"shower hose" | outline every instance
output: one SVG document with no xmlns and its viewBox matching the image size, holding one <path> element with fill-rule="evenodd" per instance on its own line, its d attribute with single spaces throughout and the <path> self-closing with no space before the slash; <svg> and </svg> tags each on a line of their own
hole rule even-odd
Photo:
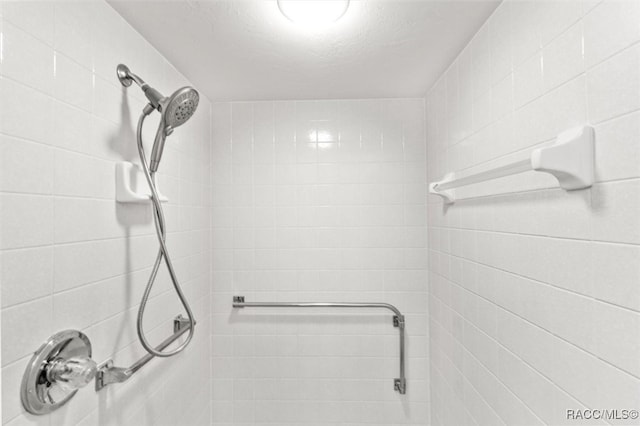
<svg viewBox="0 0 640 426">
<path fill-rule="evenodd" d="M 155 181 L 155 172 L 150 172 L 147 162 L 142 140 L 142 130 L 144 121 L 154 108 L 149 104 L 144 109 L 139 119 L 137 127 L 137 144 L 142 168 L 151 192 L 151 199 L 153 208 L 155 228 L 159 244 L 159 249 L 148 281 L 141 300 L 137 318 L 137 333 L 141 343 L 149 354 L 159 357 L 170 357 L 183 351 L 191 341 L 194 333 L 195 323 L 194 316 L 179 283 L 166 246 L 166 234 L 164 213 L 159 198 Z M 181 302 L 187 313 L 190 328 L 186 340 L 178 347 L 170 351 L 158 351 L 148 341 L 143 330 L 143 321 L 145 309 L 159 269 L 164 258 L 173 286 Z"/>
</svg>

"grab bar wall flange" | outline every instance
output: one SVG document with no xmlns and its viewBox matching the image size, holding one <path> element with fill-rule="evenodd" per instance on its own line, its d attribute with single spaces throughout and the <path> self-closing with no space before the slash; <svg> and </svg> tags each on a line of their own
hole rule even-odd
<svg viewBox="0 0 640 426">
<path fill-rule="evenodd" d="M 393 320 L 393 325 L 399 329 L 399 351 L 400 365 L 399 367 L 400 377 L 394 379 L 394 390 L 402 394 L 406 394 L 405 359 L 405 316 L 393 305 L 386 303 L 359 303 L 297 302 L 245 302 L 245 296 L 233 296 L 233 308 L 258 307 L 267 307 L 271 308 L 275 307 L 290 308 L 300 307 L 305 308 L 378 308 L 390 310 L 394 313 Z"/>
</svg>

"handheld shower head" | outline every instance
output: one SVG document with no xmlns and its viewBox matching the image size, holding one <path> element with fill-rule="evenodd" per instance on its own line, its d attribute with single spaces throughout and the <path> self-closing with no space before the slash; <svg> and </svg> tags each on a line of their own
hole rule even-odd
<svg viewBox="0 0 640 426">
<path fill-rule="evenodd" d="M 172 94 L 169 98 L 165 98 L 162 103 L 163 118 L 169 128 L 174 128 L 183 124 L 194 114 L 199 102 L 199 95 L 197 91 L 191 87 L 183 87 Z"/>
<path fill-rule="evenodd" d="M 150 86 L 138 76 L 130 71 L 126 65 L 120 64 L 117 68 L 117 75 L 119 80 L 123 86 L 128 87 L 134 82 L 141 87 L 151 106 L 162 114 L 152 150 L 150 161 L 150 170 L 156 173 L 163 152 L 166 136 L 170 135 L 175 128 L 185 123 L 194 114 L 199 102 L 199 94 L 193 87 L 184 87 L 176 91 L 169 97 L 165 97 L 158 91 Z M 153 110 L 145 107 L 145 113 L 149 113 Z"/>
<path fill-rule="evenodd" d="M 197 91 L 191 87 L 184 87 L 174 92 L 170 97 L 161 99 L 158 109 L 162 115 L 154 143 L 150 159 L 150 169 L 153 173 L 157 171 L 163 152 L 166 136 L 170 135 L 175 128 L 185 123 L 194 114 L 199 102 L 199 95 Z"/>
<path fill-rule="evenodd" d="M 134 74 L 124 65 L 120 64 L 117 68 L 117 76 L 123 86 L 128 88 L 134 82 L 141 87 L 149 102 L 144 108 L 138 122 L 136 133 L 136 141 L 142 169 L 151 193 L 150 199 L 154 212 L 153 216 L 160 249 L 157 256 L 139 306 L 137 318 L 137 333 L 141 344 L 151 356 L 168 357 L 175 355 L 183 351 L 190 342 L 194 335 L 195 319 L 188 302 L 181 288 L 170 258 L 165 241 L 166 235 L 165 220 L 155 181 L 155 176 L 162 154 L 166 137 L 172 133 L 175 128 L 183 124 L 194 114 L 199 102 L 199 94 L 195 89 L 188 87 L 181 88 L 167 98 L 144 82 L 141 78 Z M 182 305 L 187 312 L 189 332 L 185 341 L 173 350 L 165 351 L 159 347 L 154 347 L 148 342 L 143 327 L 145 309 L 160 266 L 163 259 L 167 267 L 172 284 Z M 152 151 L 151 160 L 147 163 L 142 135 L 145 120 L 155 108 L 160 114 L 160 121 Z"/>
</svg>

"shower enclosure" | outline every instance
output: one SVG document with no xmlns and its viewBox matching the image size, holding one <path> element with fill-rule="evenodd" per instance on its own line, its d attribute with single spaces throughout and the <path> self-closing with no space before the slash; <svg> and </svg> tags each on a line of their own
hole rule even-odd
<svg viewBox="0 0 640 426">
<path fill-rule="evenodd" d="M 0 1 L 0 368 L 2 424 L 89 425 L 325 426 L 639 424 L 640 391 L 640 2 L 629 0 L 348 2 L 328 29 L 302 27 L 275 2 L 146 1 Z"/>
</svg>

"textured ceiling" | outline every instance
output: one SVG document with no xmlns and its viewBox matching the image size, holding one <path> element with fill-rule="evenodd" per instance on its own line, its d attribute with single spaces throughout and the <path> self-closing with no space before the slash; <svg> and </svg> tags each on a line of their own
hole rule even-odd
<svg viewBox="0 0 640 426">
<path fill-rule="evenodd" d="M 346 15 L 334 24 L 322 30 L 311 30 L 293 24 L 280 13 L 275 0 L 231 1 L 134 1 L 111 0 L 110 4 L 203 92 L 212 100 L 254 100 L 395 97 L 421 97 L 498 5 L 498 0 L 396 1 L 352 1 Z"/>
</svg>

